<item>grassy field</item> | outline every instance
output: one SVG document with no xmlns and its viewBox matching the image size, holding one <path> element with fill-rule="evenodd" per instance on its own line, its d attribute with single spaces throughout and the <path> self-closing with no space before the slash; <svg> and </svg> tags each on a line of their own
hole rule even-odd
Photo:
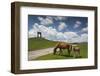
<svg viewBox="0 0 100 76">
<path fill-rule="evenodd" d="M 63 50 L 63 55 L 53 55 L 52 53 L 47 55 L 41 56 L 35 59 L 36 60 L 47 60 L 60 59 L 75 59 L 75 57 L 73 57 L 73 53 L 71 53 L 71 56 L 68 56 L 67 50 Z M 88 52 L 87 43 L 82 43 L 79 45 L 81 50 L 80 55 L 81 56 L 77 58 L 87 58 L 88 56 Z"/>
<path fill-rule="evenodd" d="M 54 47 L 57 42 L 52 41 L 42 38 L 29 38 L 28 41 L 28 51 L 33 51 L 41 49 L 49 48 L 50 47 Z"/>
<path fill-rule="evenodd" d="M 36 51 L 36 50 L 48 48 L 53 47 L 55 46 L 57 42 L 52 41 L 42 38 L 29 38 L 28 41 L 28 51 Z M 49 54 L 46 55 L 42 56 L 41 56 L 33 60 L 47 60 L 60 59 L 73 59 L 74 57 L 73 58 L 73 53 L 71 53 L 71 56 L 68 56 L 67 49 L 66 49 L 64 50 L 63 51 L 63 55 L 57 55 L 59 54 L 55 55 L 51 54 L 53 53 Z M 87 45 L 89 44 L 85 43 L 80 43 L 79 45 L 81 50 L 80 51 L 80 57 L 78 58 L 87 58 L 88 56 L 88 46 Z M 58 51 L 58 53 L 59 53 L 59 52 Z"/>
</svg>

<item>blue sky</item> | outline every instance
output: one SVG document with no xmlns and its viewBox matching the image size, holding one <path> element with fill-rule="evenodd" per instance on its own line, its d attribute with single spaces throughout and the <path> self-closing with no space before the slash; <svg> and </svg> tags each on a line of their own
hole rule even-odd
<svg viewBox="0 0 100 76">
<path fill-rule="evenodd" d="M 29 38 L 32 37 L 36 37 L 37 31 L 43 32 L 42 33 L 43 37 L 50 40 L 58 41 L 73 42 L 87 42 L 88 38 L 87 35 L 88 37 L 88 18 L 86 17 L 82 17 L 66 16 L 55 16 L 39 15 L 28 15 L 28 26 Z"/>
</svg>

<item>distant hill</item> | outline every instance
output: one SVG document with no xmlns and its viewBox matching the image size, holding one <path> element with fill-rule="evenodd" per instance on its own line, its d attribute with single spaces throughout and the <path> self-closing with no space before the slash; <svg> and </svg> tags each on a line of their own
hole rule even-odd
<svg viewBox="0 0 100 76">
<path fill-rule="evenodd" d="M 55 46 L 57 42 L 48 40 L 43 38 L 29 38 L 28 41 L 28 50 L 31 51 L 42 49 L 49 48 L 50 47 L 54 47 Z"/>
</svg>

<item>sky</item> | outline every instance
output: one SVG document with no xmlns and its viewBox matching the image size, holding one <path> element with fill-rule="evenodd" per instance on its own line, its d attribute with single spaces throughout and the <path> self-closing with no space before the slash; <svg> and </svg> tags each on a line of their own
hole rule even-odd
<svg viewBox="0 0 100 76">
<path fill-rule="evenodd" d="M 37 32 L 41 32 L 42 33 L 42 37 L 44 37 L 46 39 L 54 41 L 58 41 L 71 42 L 71 43 L 76 42 L 87 42 L 88 40 L 88 18 L 86 17 L 82 17 L 66 16 L 60 16 L 44 15 L 28 15 L 28 38 L 37 37 Z"/>
</svg>

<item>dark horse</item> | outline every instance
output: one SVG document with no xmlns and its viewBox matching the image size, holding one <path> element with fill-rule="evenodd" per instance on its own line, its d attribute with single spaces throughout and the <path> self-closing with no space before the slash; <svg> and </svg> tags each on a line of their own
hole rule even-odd
<svg viewBox="0 0 100 76">
<path fill-rule="evenodd" d="M 69 56 L 72 48 L 72 45 L 68 43 L 62 42 L 60 42 L 55 46 L 54 51 L 54 56 L 56 54 L 58 47 L 60 51 L 60 53 L 61 55 L 63 51 L 61 50 L 66 49 L 68 50 L 68 52 Z"/>
</svg>

